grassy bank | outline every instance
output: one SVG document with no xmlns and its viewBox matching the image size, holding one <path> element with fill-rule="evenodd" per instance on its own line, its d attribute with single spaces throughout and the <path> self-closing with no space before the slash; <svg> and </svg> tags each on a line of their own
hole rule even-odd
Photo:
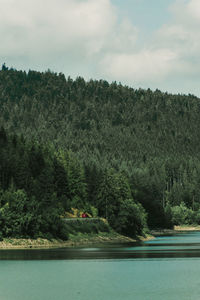
<svg viewBox="0 0 200 300">
<path fill-rule="evenodd" d="M 34 239 L 26 239 L 6 238 L 0 242 L 0 249 L 32 249 L 53 248 L 76 247 L 80 246 L 93 245 L 103 245 L 111 243 L 127 243 L 136 242 L 144 240 L 148 240 L 153 238 L 152 236 L 142 237 L 138 237 L 135 239 L 121 235 L 113 231 L 108 233 L 105 232 L 101 232 L 97 234 L 93 233 L 88 234 L 86 233 L 78 233 L 73 235 L 71 234 L 68 240 L 64 241 L 57 239 L 52 239 L 50 240 L 42 238 Z"/>
<path fill-rule="evenodd" d="M 145 237 L 140 236 L 133 238 L 121 235 L 113 230 L 109 225 L 106 220 L 101 218 L 89 219 L 81 219 L 77 218 L 75 219 L 65 219 L 65 229 L 68 234 L 68 240 L 64 241 L 60 239 L 50 238 L 43 238 L 39 237 L 34 239 L 28 238 L 4 238 L 0 243 L 0 249 L 13 249 L 50 248 L 76 247 L 80 246 L 93 245 L 102 245 L 110 243 L 127 243 L 136 242 L 154 238 L 149 235 Z"/>
<path fill-rule="evenodd" d="M 135 243 L 139 241 L 144 241 L 153 239 L 156 236 L 164 236 L 171 235 L 179 233 L 186 231 L 200 231 L 200 226 L 188 225 L 174 226 L 174 229 L 163 229 L 151 230 L 149 235 L 146 235 L 146 237 L 139 236 L 134 238 L 127 237 L 119 234 L 110 228 L 108 224 L 99 222 L 98 221 L 99 225 L 97 226 L 92 225 L 82 226 L 82 222 L 74 222 L 73 220 L 73 224 L 68 224 L 69 236 L 69 240 L 65 241 L 58 239 L 53 239 L 49 240 L 44 238 L 31 239 L 15 238 L 4 238 L 3 241 L 0 241 L 0 249 L 33 249 L 54 248 L 77 247 L 93 245 L 104 245 L 114 243 L 118 244 L 129 243 Z M 104 230 L 105 231 L 100 231 L 100 228 Z"/>
</svg>

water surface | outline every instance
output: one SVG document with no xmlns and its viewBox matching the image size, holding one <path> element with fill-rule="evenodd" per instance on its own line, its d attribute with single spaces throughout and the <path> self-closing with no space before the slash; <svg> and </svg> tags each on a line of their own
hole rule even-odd
<svg viewBox="0 0 200 300">
<path fill-rule="evenodd" d="M 136 245 L 131 244 L 117 245 L 109 245 L 108 247 L 96 246 L 84 248 L 51 250 L 0 250 L 0 300 L 47 300 L 45 299 L 60 300 L 66 299 L 73 300 L 126 300 L 139 299 L 156 300 L 158 299 L 167 300 L 185 299 L 200 300 L 200 232 L 184 233 L 175 236 L 159 237 L 154 240 Z"/>
</svg>

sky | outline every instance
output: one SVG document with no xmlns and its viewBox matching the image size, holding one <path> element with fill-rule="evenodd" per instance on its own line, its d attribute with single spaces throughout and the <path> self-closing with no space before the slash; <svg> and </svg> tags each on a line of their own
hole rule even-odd
<svg viewBox="0 0 200 300">
<path fill-rule="evenodd" d="M 200 0 L 0 0 L 0 8 L 1 12 L 0 21 L 0 64 L 6 63 L 7 67 L 12 67 L 18 70 L 32 70 L 45 71 L 49 69 L 55 72 L 61 72 L 73 78 L 80 76 L 86 79 L 104 79 L 110 82 L 116 81 L 134 88 L 144 88 L 159 89 L 165 92 L 200 95 Z"/>
</svg>

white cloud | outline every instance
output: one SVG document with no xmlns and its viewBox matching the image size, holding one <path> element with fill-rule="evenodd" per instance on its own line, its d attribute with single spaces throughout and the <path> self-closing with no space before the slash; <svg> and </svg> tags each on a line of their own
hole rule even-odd
<svg viewBox="0 0 200 300">
<path fill-rule="evenodd" d="M 129 54 L 124 53 L 120 54 L 113 53 L 108 55 L 103 59 L 102 64 L 102 69 L 104 69 L 106 75 L 110 77 L 114 75 L 116 79 L 120 81 L 137 82 L 145 81 L 146 82 L 154 80 L 158 81 L 169 73 L 173 67 L 174 61 L 176 59 L 176 55 L 171 51 L 167 49 L 159 49 L 157 50 L 143 50 L 137 53 Z"/>
<path fill-rule="evenodd" d="M 191 24 L 198 23 L 200 23 L 200 4 L 199 0 L 175 0 L 173 5 L 171 7 L 171 11 L 174 15 L 174 22 L 179 22 L 185 25 L 187 24 L 187 26 Z"/>
<path fill-rule="evenodd" d="M 157 45 L 166 47 L 169 49 L 173 49 L 177 56 L 175 63 L 175 67 L 179 64 L 179 70 L 181 75 L 187 76 L 187 74 L 200 74 L 200 55 L 199 57 L 200 49 L 200 33 L 199 29 L 200 21 L 200 0 L 191 0 L 189 1 L 176 1 L 172 8 L 171 7 L 174 17 L 172 23 L 164 26 L 160 30 L 157 35 L 157 39 L 156 41 Z"/>
<path fill-rule="evenodd" d="M 118 17 L 119 11 L 112 5 L 110 0 L 16 0 L 0 0 L 1 15 L 0 22 L 0 38 L 1 42 L 0 53 L 0 58 L 4 62 L 14 61 L 13 67 L 20 66 L 20 62 L 26 64 L 25 68 L 34 68 L 39 69 L 44 67 L 63 71 L 71 75 L 81 75 L 87 77 L 94 77 L 99 74 L 98 63 L 108 52 L 116 51 L 123 53 L 125 48 L 128 54 L 134 49 L 137 39 L 137 30 L 131 22 L 127 18 L 119 22 Z M 104 72 L 102 72 L 100 77 L 104 77 Z"/>
<path fill-rule="evenodd" d="M 49 56 L 65 52 L 69 54 L 82 52 L 82 55 L 88 55 L 99 51 L 103 46 L 105 38 L 110 34 L 115 23 L 115 15 L 114 10 L 109 0 L 87 0 L 83 1 L 73 0 L 16 0 L 0 0 L 1 13 L 0 24 L 0 38 L 1 40 L 0 55 L 17 55 L 21 53 L 28 56 L 37 56 L 45 53 Z"/>
<path fill-rule="evenodd" d="M 72 75 L 81 75 L 87 77 L 99 77 L 139 86 L 151 85 L 163 82 L 170 78 L 193 77 L 200 77 L 200 33 L 199 29 L 200 21 L 200 0 L 174 0 L 174 4 L 170 7 L 172 16 L 171 21 L 160 28 L 148 42 L 143 46 L 138 42 L 141 33 L 140 28 L 136 28 L 129 18 L 119 18 L 120 11 L 111 4 L 111 0 L 0 0 L 1 17 L 0 22 L 0 38 L 1 42 L 0 53 L 0 58 L 7 63 L 7 59 L 13 61 L 17 61 L 17 67 L 25 61 L 28 67 L 37 69 L 37 66 L 56 69 Z"/>
<path fill-rule="evenodd" d="M 118 52 L 122 53 L 126 50 L 126 53 L 131 53 L 136 47 L 138 35 L 138 29 L 127 19 L 123 19 L 122 22 L 116 25 L 113 31 L 108 38 L 110 40 L 107 40 L 105 46 L 104 50 L 108 51 Z"/>
<path fill-rule="evenodd" d="M 125 47 L 119 52 L 115 49 L 104 57 L 99 65 L 107 78 L 112 78 L 129 84 L 133 83 L 137 86 L 140 85 L 147 86 L 153 84 L 159 85 L 162 81 L 172 78 L 180 77 L 185 79 L 187 78 L 190 80 L 196 76 L 200 77 L 200 33 L 199 29 L 200 21 L 200 0 L 176 0 L 171 7 L 172 18 L 170 23 L 164 25 L 154 34 L 154 38 L 146 45 L 138 49 L 131 46 L 131 54 L 129 47 Z"/>
</svg>

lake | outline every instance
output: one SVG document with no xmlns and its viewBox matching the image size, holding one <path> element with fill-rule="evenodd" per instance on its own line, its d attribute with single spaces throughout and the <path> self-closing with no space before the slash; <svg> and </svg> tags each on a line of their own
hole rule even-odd
<svg viewBox="0 0 200 300">
<path fill-rule="evenodd" d="M 37 250 L 32 249 L 28 250 L 0 250 L 0 300 L 62 300 L 66 299 L 73 300 L 138 300 L 142 299 L 149 300 L 155 300 L 159 299 L 166 300 L 200 299 L 200 232 L 191 232 L 189 233 L 183 233 L 172 236 L 158 237 L 154 240 L 135 245 L 131 244 L 88 247 L 88 248 Z"/>
</svg>

